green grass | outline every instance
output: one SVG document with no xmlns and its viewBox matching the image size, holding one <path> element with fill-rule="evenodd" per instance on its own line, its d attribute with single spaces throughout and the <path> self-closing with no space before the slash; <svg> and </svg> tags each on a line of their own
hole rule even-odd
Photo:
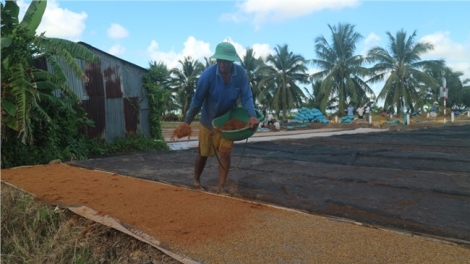
<svg viewBox="0 0 470 264">
<path fill-rule="evenodd" d="M 181 124 L 183 122 L 166 122 L 166 121 L 161 123 L 162 128 L 168 129 L 171 128 L 175 128 Z M 191 127 L 198 127 L 199 123 L 198 121 L 195 121 L 191 123 Z"/>
<path fill-rule="evenodd" d="M 1 223 L 1 263 L 96 263 L 97 259 L 93 258 L 90 246 L 79 239 L 80 229 L 68 226 L 66 220 L 69 216 L 67 212 L 63 210 L 54 210 L 54 208 L 45 204 L 34 201 L 33 197 L 12 187 L 2 184 Z"/>
<path fill-rule="evenodd" d="M 182 123 L 180 122 L 161 122 L 162 129 L 163 128 L 175 128 L 180 124 Z"/>
</svg>

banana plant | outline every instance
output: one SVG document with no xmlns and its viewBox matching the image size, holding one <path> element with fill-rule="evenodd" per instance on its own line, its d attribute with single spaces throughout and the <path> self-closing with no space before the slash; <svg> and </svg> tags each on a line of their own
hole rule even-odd
<svg viewBox="0 0 470 264">
<path fill-rule="evenodd" d="M 31 119 L 38 119 L 50 122 L 50 118 L 38 102 L 42 100 L 51 100 L 53 91 L 58 90 L 78 100 L 73 92 L 66 84 L 67 79 L 64 70 L 69 68 L 79 77 L 86 81 L 86 76 L 76 59 L 92 62 L 98 62 L 97 56 L 80 44 L 63 39 L 46 37 L 45 33 L 37 34 L 37 30 L 45 12 L 47 4 L 47 0 L 36 0 L 31 2 L 21 22 L 18 17 L 20 9 L 15 1 L 7 1 L 1 4 L 1 51 L 2 55 L 1 62 L 1 72 L 2 78 L 1 89 L 2 106 L 1 104 L 2 116 L 1 127 L 3 140 L 5 129 L 10 129 L 17 132 L 23 143 L 32 144 L 34 138 L 31 123 Z M 52 68 L 50 72 L 39 69 L 34 66 L 36 61 L 45 58 Z"/>
</svg>

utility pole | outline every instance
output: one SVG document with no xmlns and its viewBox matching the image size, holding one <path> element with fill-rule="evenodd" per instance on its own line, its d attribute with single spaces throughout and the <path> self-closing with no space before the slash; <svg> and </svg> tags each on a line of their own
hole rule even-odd
<svg viewBox="0 0 470 264">
<path fill-rule="evenodd" d="M 443 100 L 444 114 L 444 125 L 446 122 L 446 102 L 447 96 L 446 85 L 446 81 L 445 77 L 442 77 L 443 96 Z"/>
</svg>

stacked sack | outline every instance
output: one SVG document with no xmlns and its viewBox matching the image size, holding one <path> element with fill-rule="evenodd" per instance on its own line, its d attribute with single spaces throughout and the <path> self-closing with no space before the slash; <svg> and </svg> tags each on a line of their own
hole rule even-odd
<svg viewBox="0 0 470 264">
<path fill-rule="evenodd" d="M 315 122 L 328 124 L 330 121 L 324 117 L 323 113 L 319 110 L 320 109 L 314 108 L 310 109 L 306 107 L 302 107 L 298 112 L 296 116 L 289 122 L 294 123 L 311 123 Z"/>
</svg>

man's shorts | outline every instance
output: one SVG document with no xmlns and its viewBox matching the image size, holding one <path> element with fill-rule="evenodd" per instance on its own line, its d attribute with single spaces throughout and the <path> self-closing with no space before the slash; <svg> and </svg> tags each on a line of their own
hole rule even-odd
<svg viewBox="0 0 470 264">
<path fill-rule="evenodd" d="M 233 145 L 233 141 L 222 138 L 219 132 L 213 131 L 206 128 L 203 125 L 199 124 L 199 135 L 198 139 L 199 139 L 198 149 L 201 156 L 212 157 L 215 155 L 214 146 L 219 153 L 223 153 L 230 152 Z"/>
</svg>

